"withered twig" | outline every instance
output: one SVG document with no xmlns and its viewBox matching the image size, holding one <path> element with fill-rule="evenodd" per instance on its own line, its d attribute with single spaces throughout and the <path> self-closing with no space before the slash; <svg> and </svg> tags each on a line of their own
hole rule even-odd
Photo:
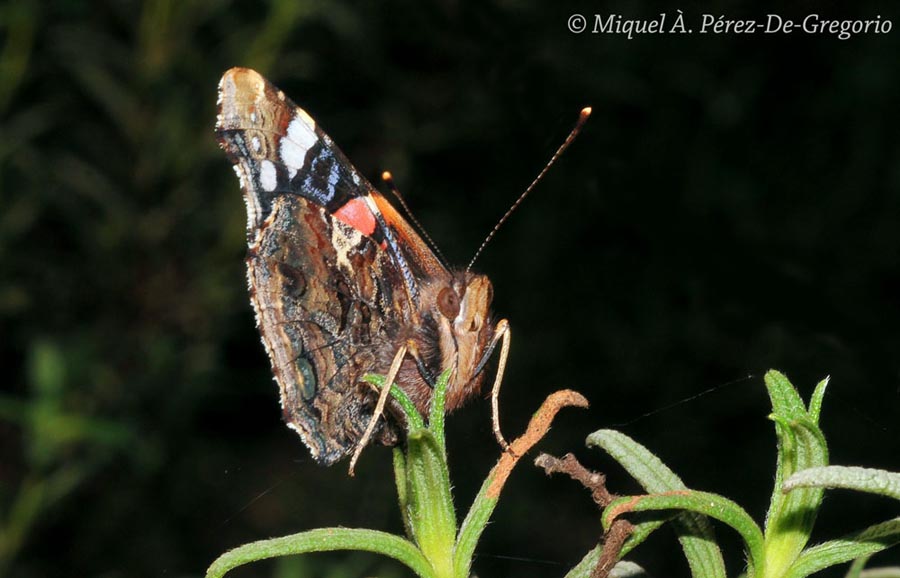
<svg viewBox="0 0 900 578">
<path fill-rule="evenodd" d="M 539 455 L 535 460 L 535 465 L 544 469 L 547 474 L 562 473 L 579 482 L 586 488 L 591 491 L 592 498 L 597 505 L 603 508 L 610 504 L 615 497 L 605 488 L 605 475 L 589 470 L 582 465 L 573 454 L 569 453 L 560 458 L 544 454 Z"/>
<path fill-rule="evenodd" d="M 488 497 L 496 498 L 500 493 L 510 473 L 520 458 L 532 447 L 546 435 L 555 416 L 563 407 L 588 407 L 588 402 L 581 394 L 570 390 L 561 390 L 550 395 L 544 402 L 533 416 L 528 425 L 525 433 L 511 443 L 489 475 L 494 478 L 487 492 Z"/>
<path fill-rule="evenodd" d="M 559 458 L 545 454 L 541 454 L 535 461 L 536 466 L 543 468 L 548 475 L 556 473 L 563 473 L 580 483 L 591 492 L 592 500 L 602 509 L 609 505 L 616 497 L 606 488 L 604 475 L 585 468 L 571 453 Z M 633 525 L 623 519 L 616 519 L 601 539 L 603 546 L 598 562 L 591 574 L 591 578 L 606 578 L 619 559 L 622 548 L 626 540 L 633 530 Z"/>
<path fill-rule="evenodd" d="M 626 540 L 631 534 L 633 530 L 633 525 L 629 522 L 623 519 L 617 519 L 610 527 L 604 537 L 603 548 L 597 564 L 591 574 L 591 578 L 607 578 L 613 568 L 620 558 L 622 549 Z"/>
</svg>

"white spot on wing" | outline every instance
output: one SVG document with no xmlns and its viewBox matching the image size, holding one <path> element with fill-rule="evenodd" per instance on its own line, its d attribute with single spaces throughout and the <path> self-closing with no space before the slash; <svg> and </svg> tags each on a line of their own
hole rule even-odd
<svg viewBox="0 0 900 578">
<path fill-rule="evenodd" d="M 270 160 L 263 160 L 260 165 L 260 172 L 259 174 L 260 184 L 264 190 L 269 192 L 274 191 L 277 185 L 277 177 L 275 165 Z"/>
<path fill-rule="evenodd" d="M 291 179 L 303 167 L 307 151 L 318 141 L 314 128 L 316 123 L 305 113 L 298 108 L 298 113 L 291 121 L 287 129 L 287 133 L 281 140 L 280 152 L 283 162 L 291 172 Z"/>
<path fill-rule="evenodd" d="M 262 147 L 261 144 L 259 137 L 255 136 L 251 138 L 251 145 L 255 152 L 260 152 Z"/>
</svg>

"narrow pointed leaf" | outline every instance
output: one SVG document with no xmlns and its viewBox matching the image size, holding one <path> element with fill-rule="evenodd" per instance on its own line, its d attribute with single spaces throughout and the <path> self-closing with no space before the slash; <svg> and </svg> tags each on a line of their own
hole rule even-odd
<svg viewBox="0 0 900 578">
<path fill-rule="evenodd" d="M 454 567 L 457 571 L 457 578 L 467 578 L 475 548 L 495 508 L 499 498 L 489 494 L 489 490 L 494 484 L 495 473 L 493 469 L 483 483 L 460 527 L 455 548 L 454 559 Z"/>
<path fill-rule="evenodd" d="M 779 415 L 773 413 L 769 418 L 774 422 L 775 426 L 777 444 L 775 478 L 765 522 L 766 531 L 782 509 L 786 497 L 780 490 L 783 482 L 792 472 L 796 471 L 796 439 L 794 430 L 790 426 L 790 420 Z"/>
<path fill-rule="evenodd" d="M 220 578 L 234 568 L 252 562 L 275 557 L 315 552 L 347 550 L 366 551 L 381 554 L 401 562 L 422 578 L 432 578 L 434 573 L 428 561 L 418 549 L 406 539 L 387 533 L 365 529 L 337 528 L 322 528 L 279 538 L 258 541 L 243 545 L 224 554 L 214 561 L 207 571 L 206 578 Z"/>
<path fill-rule="evenodd" d="M 777 445 L 777 453 L 775 479 L 766 517 L 765 527 L 767 537 L 775 519 L 784 512 L 786 496 L 780 491 L 783 481 L 798 469 L 796 465 L 796 438 L 790 425 L 793 420 L 808 417 L 805 405 L 796 390 L 785 375 L 775 370 L 771 370 L 766 373 L 764 380 L 773 410 L 770 417 L 775 424 Z"/>
<path fill-rule="evenodd" d="M 768 519 L 765 533 L 767 571 L 776 576 L 781 575 L 791 565 L 807 545 L 823 496 L 823 490 L 819 488 L 805 488 L 780 496 L 778 500 L 779 506 L 772 517 Z M 783 469 L 784 475 L 792 475 L 795 471 L 828 464 L 828 453 L 823 434 L 816 424 L 808 416 L 792 420 L 788 425 L 795 441 L 794 451 L 788 466 Z"/>
<path fill-rule="evenodd" d="M 806 406 L 803 402 L 798 392 L 784 374 L 775 370 L 769 370 L 765 375 L 764 379 L 773 409 L 773 413 L 784 417 L 788 419 L 795 419 L 801 417 L 805 417 L 807 414 Z"/>
<path fill-rule="evenodd" d="M 435 440 L 438 444 L 446 460 L 446 452 L 444 426 L 445 420 L 445 402 L 446 390 L 452 369 L 448 369 L 440 375 L 435 386 L 429 410 L 429 415 L 428 426 Z"/>
<path fill-rule="evenodd" d="M 845 575 L 845 578 L 860 578 L 862 572 L 872 555 L 865 555 L 854 560 L 850 567 Z M 900 578 L 900 574 L 898 574 L 898 578 Z"/>
<path fill-rule="evenodd" d="M 408 491 L 408 479 L 406 469 L 406 459 L 405 455 L 401 449 L 395 447 L 393 450 L 393 459 L 395 482 L 398 498 L 398 502 L 405 531 L 407 536 L 410 540 L 414 539 L 412 525 L 409 516 Z"/>
<path fill-rule="evenodd" d="M 801 554 L 784 578 L 801 578 L 835 565 L 848 562 L 860 557 L 873 554 L 900 543 L 900 517 L 870 527 L 860 532 L 852 534 L 840 539 L 830 541 L 808 549 Z"/>
<path fill-rule="evenodd" d="M 827 380 L 823 380 L 817 387 L 810 405 L 816 416 L 811 417 L 797 391 L 783 374 L 773 370 L 766 373 L 765 382 L 773 408 L 771 418 L 775 424 L 778 447 L 775 481 L 765 524 L 766 558 L 766 572 L 774 576 L 782 575 L 793 562 L 807 544 L 823 495 L 820 489 L 806 489 L 788 494 L 781 492 L 783 481 L 797 471 L 805 468 L 828 465 L 828 451 L 824 436 L 817 424 Z"/>
<path fill-rule="evenodd" d="M 670 510 L 686 510 L 714 518 L 732 527 L 743 537 L 752 567 L 761 568 L 764 544 L 762 532 L 749 515 L 736 503 L 716 494 L 687 490 L 640 496 L 627 496 L 613 501 L 603 512 L 602 521 L 604 528 L 608 529 L 614 520 L 623 514 L 630 512 Z"/>
<path fill-rule="evenodd" d="M 424 429 L 425 425 L 421 415 L 410 398 L 394 383 L 391 388 L 391 396 L 396 400 L 403 410 L 407 418 L 409 430 Z M 384 387 L 385 381 L 385 377 L 377 374 L 365 374 L 363 380 L 380 388 Z"/>
<path fill-rule="evenodd" d="M 600 430 L 588 436 L 586 443 L 589 447 L 601 448 L 612 457 L 649 493 L 658 493 L 670 491 L 687 489 L 683 481 L 656 456 L 645 447 L 628 436 L 615 430 Z"/>
<path fill-rule="evenodd" d="M 829 376 L 819 382 L 816 387 L 810 400 L 808 413 L 813 422 L 818 425 L 823 401 L 825 392 L 830 381 L 830 376 Z"/>
<path fill-rule="evenodd" d="M 442 452 L 434 438 L 428 430 L 417 430 L 409 433 L 407 441 L 406 464 L 407 491 L 406 498 L 410 526 L 415 542 L 440 575 L 449 575 L 449 570 L 452 566 L 453 549 L 457 530 L 454 506 L 452 500 L 448 468 Z"/>
<path fill-rule="evenodd" d="M 624 434 L 613 430 L 600 430 L 588 436 L 586 444 L 590 447 L 600 447 L 618 462 L 649 493 L 660 493 L 688 489 L 679 477 L 657 457 L 645 447 Z M 685 512 L 673 518 L 672 526 L 678 537 L 693 575 L 714 578 L 725 578 L 726 572 L 721 552 L 716 543 L 713 527 L 704 516 L 691 512 Z M 626 544 L 631 550 L 660 525 L 645 527 L 646 533 L 635 532 Z M 628 551 L 623 548 L 622 556 Z"/>
<path fill-rule="evenodd" d="M 792 491 L 798 488 L 840 488 L 881 495 L 900 501 L 900 473 L 877 469 L 857 467 L 833 466 L 815 467 L 803 470 L 791 476 L 784 484 L 784 492 Z"/>
</svg>

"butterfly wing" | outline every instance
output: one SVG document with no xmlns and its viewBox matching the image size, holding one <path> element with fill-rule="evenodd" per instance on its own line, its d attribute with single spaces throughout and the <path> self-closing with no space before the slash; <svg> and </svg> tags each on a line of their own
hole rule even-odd
<svg viewBox="0 0 900 578">
<path fill-rule="evenodd" d="M 217 136 L 241 182 L 248 213 L 248 278 L 257 320 L 280 389 L 284 416 L 289 426 L 296 430 L 319 463 L 332 464 L 353 449 L 372 412 L 371 395 L 358 384 L 363 374 L 378 370 L 386 342 L 398 327 L 416 323 L 421 280 L 447 271 L 416 233 L 379 193 L 359 174 L 313 119 L 255 71 L 236 67 L 226 72 L 220 83 Z M 385 429 L 381 442 L 390 443 L 391 432 Z"/>
</svg>

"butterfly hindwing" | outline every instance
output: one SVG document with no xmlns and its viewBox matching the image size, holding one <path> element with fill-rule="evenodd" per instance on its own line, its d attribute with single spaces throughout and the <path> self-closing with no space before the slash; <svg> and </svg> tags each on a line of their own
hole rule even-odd
<svg viewBox="0 0 900 578">
<path fill-rule="evenodd" d="M 270 356 L 281 394 L 283 415 L 288 424 L 299 433 L 315 458 L 324 463 L 335 462 L 353 448 L 372 412 L 371 394 L 358 385 L 361 376 L 377 367 L 378 342 L 391 318 L 390 308 L 384 305 L 394 299 L 390 286 L 395 274 L 381 249 L 350 227 L 330 217 L 326 212 L 303 197 L 285 195 L 275 199 L 269 219 L 248 254 L 248 275 L 262 339 Z"/>
</svg>

